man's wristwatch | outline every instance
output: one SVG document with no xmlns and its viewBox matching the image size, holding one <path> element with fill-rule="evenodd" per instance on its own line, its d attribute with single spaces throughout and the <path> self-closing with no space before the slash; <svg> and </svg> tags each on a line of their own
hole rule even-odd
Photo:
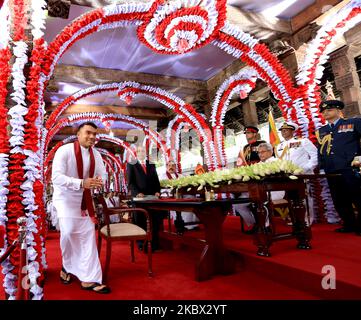
<svg viewBox="0 0 361 320">
<path fill-rule="evenodd" d="M 80 188 L 83 188 L 84 183 L 84 179 L 81 179 Z"/>
</svg>

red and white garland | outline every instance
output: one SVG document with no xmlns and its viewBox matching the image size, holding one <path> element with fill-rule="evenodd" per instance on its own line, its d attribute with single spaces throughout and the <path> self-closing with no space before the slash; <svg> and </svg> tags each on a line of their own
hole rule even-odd
<svg viewBox="0 0 361 320">
<path fill-rule="evenodd" d="M 118 192 L 122 192 L 126 194 L 128 194 L 128 191 L 126 179 L 126 162 L 122 162 L 120 154 L 115 154 L 115 157 L 120 161 L 118 162 L 123 163 L 122 169 L 124 169 L 119 172 L 118 177 L 118 179 L 116 179 L 116 191 Z M 130 149 L 124 149 L 125 152 Z M 136 157 L 136 155 L 134 152 L 134 157 Z M 131 146 L 128 147 L 131 149 Z"/>
<path fill-rule="evenodd" d="M 275 97 L 279 100 L 279 106 L 286 118 L 298 123 L 297 113 L 292 103 L 296 96 L 297 92 L 293 85 L 293 82 L 288 72 L 276 57 L 269 50 L 266 45 L 261 43 L 256 39 L 250 35 L 242 31 L 237 27 L 226 22 L 217 39 L 213 43 L 231 55 L 244 61 L 246 64 L 255 69 L 260 79 L 261 79 L 267 83 Z M 298 116 L 305 118 L 301 112 Z"/>
<path fill-rule="evenodd" d="M 166 137 L 167 137 L 166 142 L 169 154 L 170 160 L 171 158 L 174 162 L 175 160 L 177 174 L 182 172 L 181 166 L 180 141 L 180 137 L 181 131 L 185 124 L 184 118 L 181 116 L 177 115 L 175 118 L 170 121 L 167 128 L 167 132 Z"/>
<path fill-rule="evenodd" d="M 27 89 L 28 111 L 25 117 L 26 121 L 24 139 L 25 140 L 24 153 L 27 157 L 24 161 L 26 171 L 25 175 L 27 178 L 23 185 L 24 191 L 24 202 L 27 206 L 28 214 L 27 213 L 28 221 L 27 225 L 28 231 L 33 233 L 28 235 L 28 239 L 34 247 L 28 250 L 28 267 L 29 279 L 31 286 L 30 291 L 33 295 L 34 300 L 42 299 L 43 293 L 43 289 L 37 284 L 44 280 L 43 268 L 47 268 L 45 253 L 46 219 L 44 192 L 44 183 L 42 177 L 42 172 L 39 170 L 42 166 L 42 155 L 40 143 L 41 129 L 43 122 L 44 109 L 39 100 L 39 94 L 41 91 L 39 84 L 41 65 L 43 60 L 42 55 L 46 48 L 46 44 L 43 39 L 43 30 L 45 26 L 46 13 L 45 9 L 48 4 L 43 0 L 38 1 L 31 1 L 32 11 L 31 19 L 33 40 L 33 49 L 30 58 L 32 64 L 30 72 L 29 80 L 26 85 Z"/>
<path fill-rule="evenodd" d="M 121 121 L 132 125 L 136 128 L 138 128 L 144 131 L 146 135 L 149 135 L 151 139 L 155 142 L 158 148 L 160 148 L 165 155 L 167 154 L 166 147 L 161 138 L 157 132 L 149 128 L 147 124 L 144 122 L 135 118 L 120 114 L 106 114 L 91 112 L 86 113 L 82 113 L 71 115 L 58 121 L 56 125 L 51 128 L 47 133 L 45 138 L 44 145 L 45 150 L 46 150 L 50 142 L 58 131 L 63 127 L 68 126 L 74 123 L 80 123 L 86 121 L 98 120 L 103 121 Z"/>
<path fill-rule="evenodd" d="M 138 29 L 138 36 L 140 40 L 150 48 L 158 53 L 165 54 L 178 54 L 188 52 L 206 45 L 216 37 L 220 29 L 224 24 L 226 17 L 226 0 L 213 1 L 191 0 L 187 1 L 183 0 L 177 0 L 170 2 L 163 0 L 156 0 L 153 4 L 146 17 L 145 21 Z"/>
<path fill-rule="evenodd" d="M 104 134 L 97 134 L 96 140 L 97 142 L 102 141 L 106 141 L 111 142 L 122 147 L 129 152 L 130 152 L 133 157 L 136 158 L 136 155 L 132 148 L 130 147 L 129 143 L 119 138 Z M 68 143 L 75 141 L 77 138 L 77 136 L 73 135 L 66 138 L 62 141 L 60 141 L 50 150 L 45 159 L 45 165 L 46 171 L 48 171 L 50 162 L 52 161 L 54 157 L 57 150 L 62 146 Z"/>
<path fill-rule="evenodd" d="M 104 184 L 104 192 L 110 192 L 110 187 L 111 177 L 115 178 L 113 167 L 111 162 L 106 155 L 102 155 L 102 159 L 105 165 L 106 169 L 106 173 L 107 175 L 106 180 Z"/>
<path fill-rule="evenodd" d="M 225 81 L 222 84 L 217 91 L 212 107 L 212 112 L 210 121 L 213 129 L 213 136 L 215 149 L 220 167 L 224 167 L 227 165 L 227 161 L 224 146 L 223 129 L 224 118 L 228 108 L 230 100 L 235 93 L 240 94 L 241 98 L 243 99 L 247 97 L 249 92 L 255 87 L 258 76 L 257 72 L 253 69 L 249 68 L 245 68 L 230 77 Z"/>
<path fill-rule="evenodd" d="M 129 97 L 133 98 L 138 95 L 144 95 L 166 106 L 178 114 L 184 117 L 184 118 L 196 131 L 204 148 L 204 152 L 207 165 L 212 168 L 217 166 L 212 139 L 212 133 L 203 116 L 197 112 L 192 106 L 186 103 L 180 98 L 160 88 L 147 85 L 143 85 L 135 82 L 124 82 L 119 88 L 118 96 L 125 101 Z"/>
<path fill-rule="evenodd" d="M 95 95 L 104 92 L 108 92 L 117 91 L 119 87 L 120 83 L 110 83 L 108 84 L 102 84 L 86 88 L 80 90 L 68 97 L 58 104 L 54 111 L 51 114 L 46 122 L 45 127 L 49 130 L 58 120 L 61 115 L 67 108 L 76 103 L 77 101 L 86 97 Z"/>
<path fill-rule="evenodd" d="M 26 205 L 29 233 L 27 239 L 29 259 L 33 263 L 29 270 L 31 282 L 35 283 L 40 270 L 37 266 L 40 247 L 34 248 L 39 243 L 34 236 L 42 226 L 34 222 L 37 217 L 42 217 L 41 213 L 35 214 L 38 206 L 42 205 L 42 184 L 39 179 L 37 164 L 42 166 L 44 147 L 47 141 L 47 129 L 43 132 L 41 141 L 35 136 L 42 123 L 43 113 L 43 95 L 46 83 L 50 78 L 58 61 L 64 52 L 76 41 L 94 32 L 131 24 L 140 26 L 138 30 L 139 38 L 154 50 L 160 53 L 184 53 L 206 44 L 215 39 L 214 43 L 230 54 L 242 60 L 255 69 L 260 78 L 267 82 L 275 96 L 280 100 L 279 104 L 286 118 L 299 124 L 302 134 L 312 137 L 313 129 L 323 124 L 317 109 L 319 100 L 318 81 L 322 72 L 322 65 L 327 59 L 329 44 L 334 37 L 341 34 L 360 21 L 360 0 L 352 1 L 343 9 L 331 18 L 321 30 L 311 47 L 311 54 L 307 58 L 298 78 L 299 89 L 294 87 L 288 73 L 266 46 L 247 34 L 225 22 L 225 1 L 208 1 L 201 6 L 201 1 L 175 1 L 170 3 L 160 0 L 153 3 L 119 4 L 92 11 L 81 17 L 65 29 L 47 49 L 41 39 L 41 30 L 44 25 L 44 1 L 32 1 L 34 34 L 35 40 L 32 60 L 33 66 L 29 82 L 25 84 L 24 66 L 27 59 L 24 29 L 27 17 L 25 13 L 26 4 L 24 0 L 13 0 L 12 42 L 15 59 L 12 70 L 14 91 L 11 96 L 16 104 L 8 111 L 9 121 L 12 127 L 11 136 L 0 144 L 4 155 L 11 146 L 10 155 L 0 156 L 0 168 L 2 175 L 1 186 L 7 187 L 10 192 L 6 202 L 7 217 L 3 216 L 2 206 L 4 202 L 3 193 L 0 202 L 0 221 L 7 221 L 7 242 L 15 240 L 17 230 L 16 218 L 22 214 Z M 14 284 L 17 260 L 14 255 L 3 264 L 6 292 L 13 298 L 16 290 Z M 7 46 L 1 49 L 0 66 L 0 81 L 6 84 L 9 76 L 7 71 L 9 52 Z M 42 297 L 41 288 L 35 285 L 31 289 L 35 299 Z M 4 98 L 5 86 L 0 89 L 0 108 L 4 108 Z M 25 103 L 25 85 L 27 86 L 29 107 Z M 209 156 L 217 164 L 214 149 Z M 1 138 L 8 136 L 1 130 Z M 6 123 L 4 115 L 0 121 Z M 158 139 L 150 133 L 151 138 Z M 189 11 L 185 6 L 190 6 Z"/>
<path fill-rule="evenodd" d="M 9 147 L 9 138 L 7 130 L 8 124 L 6 103 L 6 97 L 8 93 L 7 86 L 11 71 L 10 65 L 11 53 L 9 46 L 11 18 L 8 5 L 8 1 L 5 1 L 0 11 L 0 28 L 2 31 L 0 37 L 0 226 L 6 227 L 8 219 L 7 212 L 7 205 L 9 189 L 9 170 L 8 166 L 10 145 Z M 14 268 L 9 259 L 6 259 L 2 264 L 3 272 L 5 276 L 4 281 L 4 288 L 6 293 L 13 297 L 16 289 L 14 282 L 15 276 L 10 272 Z M 6 249 L 9 241 L 7 236 L 5 233 L 4 242 L 4 250 Z M 0 256 L 3 252 L 0 247 Z"/>
<path fill-rule="evenodd" d="M 308 131 L 310 138 L 315 141 L 314 131 L 324 124 L 323 119 L 319 112 L 319 105 L 321 101 L 319 86 L 320 80 L 322 77 L 324 69 L 323 65 L 327 62 L 331 48 L 330 45 L 334 39 L 340 36 L 353 27 L 361 21 L 361 0 L 355 0 L 350 2 L 335 14 L 329 17 L 328 19 L 317 33 L 316 37 L 312 40 L 308 46 L 306 55 L 303 63 L 300 68 L 300 72 L 296 77 L 299 88 L 299 93 L 303 103 L 303 108 L 307 110 L 311 116 Z"/>
<path fill-rule="evenodd" d="M 117 181 L 119 182 L 119 180 L 120 176 L 124 178 L 124 168 L 119 157 L 117 157 L 112 153 L 105 149 L 100 148 L 96 148 L 102 155 L 110 159 L 109 166 L 113 174 L 115 189 L 116 189 Z M 110 192 L 110 176 L 108 175 L 107 185 L 107 189 L 109 189 L 105 192 Z M 114 170 L 112 164 L 111 166 L 111 161 L 114 165 L 114 168 L 117 168 Z M 118 186 L 118 190 L 114 190 L 115 191 L 119 191 L 119 187 Z"/>
<path fill-rule="evenodd" d="M 12 33 L 13 53 L 15 60 L 11 72 L 13 80 L 11 98 L 15 104 L 8 110 L 9 122 L 12 128 L 9 143 L 11 148 L 10 153 L 8 171 L 9 169 L 9 195 L 7 201 L 7 221 L 6 225 L 7 231 L 7 239 L 8 243 L 12 243 L 18 237 L 18 232 L 17 219 L 24 215 L 26 197 L 30 196 L 24 188 L 25 176 L 24 160 L 27 159 L 23 149 L 24 141 L 25 121 L 24 117 L 28 112 L 27 106 L 25 100 L 25 95 L 26 79 L 24 73 L 24 69 L 25 65 L 28 61 L 28 46 L 26 43 L 25 28 L 28 18 L 27 10 L 29 5 L 22 0 L 15 0 L 12 5 Z M 19 261 L 19 252 L 17 249 L 9 258 L 6 264 L 3 264 L 4 282 L 5 291 L 9 294 L 9 299 L 14 299 L 16 291 L 16 281 L 18 273 Z M 30 252 L 30 259 L 34 258 L 34 254 L 32 244 L 29 238 L 34 230 L 32 227 L 34 225 L 30 210 L 27 216 L 27 227 L 30 226 L 26 239 L 28 256 Z"/>
</svg>

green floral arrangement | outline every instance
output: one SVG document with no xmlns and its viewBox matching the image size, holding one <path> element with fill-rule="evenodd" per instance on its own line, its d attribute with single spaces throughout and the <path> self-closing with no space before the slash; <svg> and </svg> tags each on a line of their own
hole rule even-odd
<svg viewBox="0 0 361 320">
<path fill-rule="evenodd" d="M 205 187 L 210 187 L 217 188 L 221 184 L 230 184 L 234 182 L 246 182 L 252 180 L 260 180 L 266 177 L 286 175 L 291 179 L 298 179 L 293 175 L 302 173 L 303 169 L 297 166 L 292 161 L 278 159 L 271 162 L 262 162 L 252 165 L 239 167 L 231 169 L 225 169 L 217 170 L 200 175 L 191 176 L 187 176 L 172 180 L 162 180 L 160 185 L 164 188 L 177 189 L 188 187 L 188 191 L 193 187 L 197 187 L 197 190 L 201 190 Z"/>
</svg>

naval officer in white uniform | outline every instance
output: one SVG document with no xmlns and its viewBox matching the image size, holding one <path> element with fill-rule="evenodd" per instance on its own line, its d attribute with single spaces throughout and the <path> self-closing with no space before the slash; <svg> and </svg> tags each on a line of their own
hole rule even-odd
<svg viewBox="0 0 361 320">
<path fill-rule="evenodd" d="M 275 147 L 275 154 L 277 158 L 291 161 L 298 166 L 303 169 L 305 174 L 313 174 L 316 167 L 318 163 L 317 151 L 317 147 L 307 138 L 299 138 L 295 137 L 294 133 L 298 128 L 297 124 L 290 122 L 285 122 L 280 128 L 281 134 L 284 139 L 284 141 L 279 144 Z M 307 184 L 308 202 L 309 215 L 310 219 L 310 224 L 312 224 L 314 217 L 313 202 L 313 198 L 311 194 L 311 189 L 309 184 Z"/>
</svg>

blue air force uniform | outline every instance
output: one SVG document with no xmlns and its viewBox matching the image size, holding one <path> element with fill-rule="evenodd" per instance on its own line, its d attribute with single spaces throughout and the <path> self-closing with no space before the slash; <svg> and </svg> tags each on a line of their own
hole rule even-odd
<svg viewBox="0 0 361 320">
<path fill-rule="evenodd" d="M 352 202 L 360 213 L 361 211 L 361 182 L 352 169 L 351 162 L 357 156 L 361 155 L 360 139 L 361 137 L 361 118 L 357 118 L 347 119 L 339 118 L 335 123 L 326 125 L 322 127 L 315 133 L 318 140 L 318 156 L 320 169 L 324 169 L 326 174 L 340 174 L 340 177 L 332 177 L 328 178 L 331 195 L 336 209 L 343 220 L 344 226 L 337 231 L 344 232 L 355 231 L 361 233 L 361 214 L 358 215 L 358 220 L 356 223 Z M 321 112 L 327 109 L 337 108 L 342 109 L 344 105 L 341 101 L 335 100 L 324 101 L 320 108 Z"/>
</svg>

